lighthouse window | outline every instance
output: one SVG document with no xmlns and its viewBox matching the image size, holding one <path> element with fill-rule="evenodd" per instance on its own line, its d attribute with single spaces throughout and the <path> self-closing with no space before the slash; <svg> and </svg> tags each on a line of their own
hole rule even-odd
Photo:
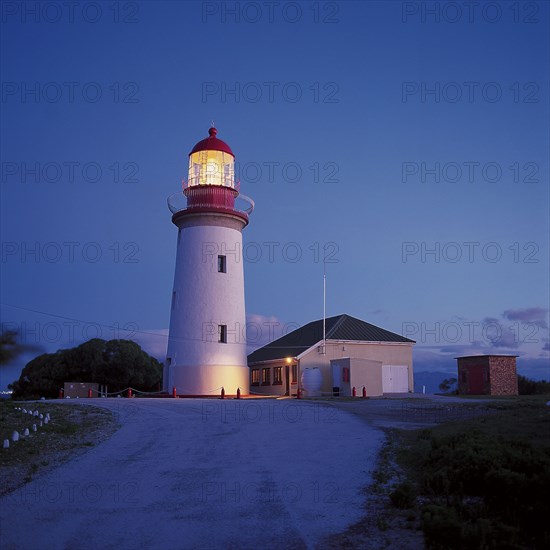
<svg viewBox="0 0 550 550">
<path fill-rule="evenodd" d="M 221 343 L 227 343 L 227 325 L 218 325 L 218 333 L 219 337 L 218 342 Z"/>
<path fill-rule="evenodd" d="M 282 383 L 282 367 L 275 367 L 274 370 L 274 380 L 273 384 L 276 385 L 281 385 Z"/>
<path fill-rule="evenodd" d="M 226 260 L 226 256 L 224 255 L 218 255 L 218 272 L 222 273 L 226 273 L 227 271 Z"/>
<path fill-rule="evenodd" d="M 177 292 L 173 291 L 172 298 L 172 305 L 171 303 L 172 311 L 175 307 L 176 299 L 176 293 Z"/>
<path fill-rule="evenodd" d="M 258 369 L 252 369 L 251 372 L 251 384 L 256 386 L 259 385 L 260 379 L 260 370 Z"/>
<path fill-rule="evenodd" d="M 270 369 L 269 368 L 265 368 L 263 369 L 262 370 L 262 385 L 270 385 L 271 383 Z"/>
</svg>

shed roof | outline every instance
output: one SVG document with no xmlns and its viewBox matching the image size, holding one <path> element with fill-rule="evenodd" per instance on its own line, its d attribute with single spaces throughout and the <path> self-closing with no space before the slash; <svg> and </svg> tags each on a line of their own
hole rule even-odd
<svg viewBox="0 0 550 550">
<path fill-rule="evenodd" d="M 323 339 L 323 319 L 311 322 L 262 347 L 251 353 L 248 357 L 248 362 L 253 363 L 291 357 L 296 357 Z M 415 343 L 415 341 L 348 315 L 343 314 L 326 319 L 326 339 L 331 340 L 402 343 Z"/>
<path fill-rule="evenodd" d="M 519 355 L 499 354 L 480 354 L 476 355 L 464 356 L 455 357 L 455 359 L 460 359 L 479 358 L 502 357 L 508 357 L 515 358 L 519 357 Z"/>
</svg>

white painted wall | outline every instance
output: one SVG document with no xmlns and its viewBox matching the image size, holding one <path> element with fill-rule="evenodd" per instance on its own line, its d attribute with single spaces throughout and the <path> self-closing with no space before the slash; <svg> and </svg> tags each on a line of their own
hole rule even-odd
<svg viewBox="0 0 550 550">
<path fill-rule="evenodd" d="M 217 395 L 223 385 L 227 394 L 234 394 L 239 386 L 242 393 L 249 393 L 249 371 L 246 361 L 246 327 L 242 246 L 242 230 L 245 224 L 241 219 L 230 215 L 203 213 L 177 219 L 179 231 L 174 282 L 167 357 L 171 365 L 165 369 L 164 390 L 170 392 L 175 385 L 179 395 Z M 218 343 L 218 324 L 226 324 L 228 333 L 227 343 Z M 226 256 L 227 273 L 218 273 L 218 253 Z"/>
</svg>

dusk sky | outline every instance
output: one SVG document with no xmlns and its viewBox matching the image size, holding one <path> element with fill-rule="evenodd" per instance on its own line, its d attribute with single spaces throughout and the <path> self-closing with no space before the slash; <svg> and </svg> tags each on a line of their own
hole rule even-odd
<svg viewBox="0 0 550 550">
<path fill-rule="evenodd" d="M 1 65 L 1 320 L 3 328 L 18 329 L 22 342 L 35 350 L 0 372 L 0 390 L 19 376 L 22 365 L 38 353 L 71 347 L 91 338 L 131 338 L 162 361 L 165 355 L 178 233 L 165 202 L 187 176 L 188 155 L 195 143 L 207 136 L 211 121 L 236 155 L 241 191 L 257 204 L 243 235 L 246 307 L 254 336 L 248 341 L 251 349 L 323 315 L 323 255 L 326 259 L 328 316 L 346 313 L 415 340 L 414 371 L 456 371 L 456 355 L 490 353 L 518 355 L 518 372 L 534 378 L 550 378 L 549 301 L 549 4 L 545 2 L 480 2 L 85 2 L 71 8 L 66 2 L 24 2 L 2 2 Z"/>
</svg>

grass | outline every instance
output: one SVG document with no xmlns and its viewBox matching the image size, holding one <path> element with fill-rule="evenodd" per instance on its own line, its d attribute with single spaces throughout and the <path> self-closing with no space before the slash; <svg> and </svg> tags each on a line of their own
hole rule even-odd
<svg viewBox="0 0 550 550">
<path fill-rule="evenodd" d="M 92 447 L 102 438 L 102 434 L 109 434 L 114 431 L 116 424 L 110 411 L 103 409 L 84 405 L 51 403 L 46 401 L 34 402 L 18 402 L 7 400 L 0 400 L 0 440 L 9 439 L 9 448 L 0 450 L 0 495 L 9 492 L 22 483 L 30 482 L 36 474 L 67 459 L 80 449 Z M 44 414 L 50 413 L 50 422 L 39 427 L 40 418 L 15 410 L 16 406 Z M 21 436 L 18 442 L 12 442 L 12 433 L 17 430 Z M 26 427 L 30 430 L 30 435 L 26 437 L 22 436 Z M 37 424 L 37 432 L 32 431 L 32 424 Z"/>
<path fill-rule="evenodd" d="M 545 404 L 550 397 L 542 395 L 496 399 L 487 404 L 488 414 L 455 422 L 448 422 L 431 428 L 412 431 L 397 430 L 398 444 L 395 451 L 395 458 L 407 478 L 389 495 L 396 509 L 420 508 L 420 523 L 424 533 L 427 549 L 473 548 L 490 549 L 550 548 L 550 529 L 548 525 L 550 484 L 550 407 Z"/>
</svg>

